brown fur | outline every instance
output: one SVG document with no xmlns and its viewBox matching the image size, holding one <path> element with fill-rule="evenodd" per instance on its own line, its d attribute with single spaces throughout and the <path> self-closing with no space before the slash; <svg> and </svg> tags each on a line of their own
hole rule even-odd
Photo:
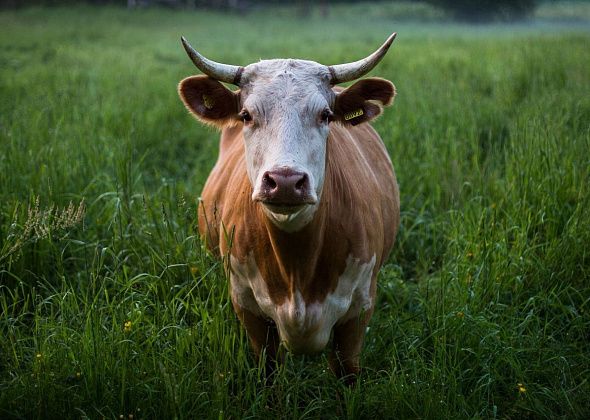
<svg viewBox="0 0 590 420">
<path fill-rule="evenodd" d="M 240 125 L 225 127 L 222 132 L 219 158 L 203 190 L 202 204 L 199 208 L 199 228 L 210 249 L 219 255 L 229 253 L 240 261 L 246 261 L 249 255 L 253 255 L 274 303 L 280 305 L 297 287 L 306 303 L 321 302 L 336 288 L 339 276 L 343 273 L 348 255 L 367 263 L 375 254 L 376 260 L 370 292 L 374 302 L 377 272 L 386 259 L 393 245 L 399 223 L 399 193 L 393 169 L 384 146 L 377 133 L 367 124 L 353 126 L 333 123 L 327 140 L 326 175 L 319 207 L 312 221 L 299 232 L 289 233 L 279 230 L 265 217 L 259 204 L 251 200 L 252 188 L 246 172 L 243 138 Z M 339 376 L 358 373 L 358 361 L 365 329 L 374 308 L 372 308 L 361 317 L 335 326 L 330 364 L 333 371 Z M 257 355 L 264 347 L 270 357 L 275 357 L 279 341 L 276 330 L 268 320 L 260 318 L 233 302 L 237 314 L 247 331 Z M 390 89 L 385 94 L 376 89 L 376 81 L 364 83 L 359 82 L 339 94 L 337 101 L 339 115 L 359 100 L 369 111 L 368 100 L 377 100 L 386 105 L 391 102 L 394 90 L 390 82 L 379 81 L 378 85 Z M 376 115 L 368 113 L 367 119 Z"/>
</svg>

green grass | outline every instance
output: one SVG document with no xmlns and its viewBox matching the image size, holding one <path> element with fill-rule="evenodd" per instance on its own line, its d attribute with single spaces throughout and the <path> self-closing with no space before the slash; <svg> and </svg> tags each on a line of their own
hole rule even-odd
<svg viewBox="0 0 590 420">
<path fill-rule="evenodd" d="M 28 9 L 0 14 L 0 418 L 126 417 L 145 418 L 584 418 L 590 417 L 590 95 L 590 34 L 587 29 L 543 22 L 482 27 L 441 23 L 403 23 L 391 16 L 351 14 L 348 8 L 337 9 L 326 22 L 316 16 L 303 22 L 262 10 L 245 18 L 209 13 L 78 8 L 70 9 Z M 197 197 L 217 154 L 217 132 L 199 125 L 183 108 L 176 94 L 177 81 L 196 72 L 179 44 L 180 34 L 213 59 L 242 65 L 260 58 L 295 56 L 329 64 L 357 59 L 373 50 L 394 30 L 400 34 L 389 54 L 373 73 L 394 81 L 399 92 L 395 103 L 375 125 L 390 151 L 399 179 L 402 201 L 402 225 L 396 247 L 380 276 L 377 309 L 368 332 L 362 360 L 364 369 L 359 385 L 347 390 L 327 370 L 326 356 L 288 358 L 271 385 L 261 384 L 263 373 L 252 359 L 247 340 L 232 311 L 222 266 L 204 252 L 195 229 Z M 84 210 L 82 221 L 74 212 Z"/>
</svg>

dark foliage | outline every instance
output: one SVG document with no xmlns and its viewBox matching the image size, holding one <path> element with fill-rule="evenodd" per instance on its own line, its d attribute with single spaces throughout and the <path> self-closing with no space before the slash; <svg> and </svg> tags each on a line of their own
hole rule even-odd
<svg viewBox="0 0 590 420">
<path fill-rule="evenodd" d="M 476 1 L 468 0 L 426 0 L 432 4 L 441 7 L 446 10 L 457 20 L 482 22 L 496 20 L 519 20 L 528 16 L 534 9 L 539 1 L 535 0 L 480 0 Z"/>
<path fill-rule="evenodd" d="M 55 6 L 72 5 L 83 3 L 98 5 L 111 5 L 133 7 L 144 7 L 153 6 L 175 8 L 200 8 L 223 9 L 242 9 L 256 5 L 262 4 L 275 5 L 295 5 L 302 8 L 308 8 L 315 4 L 324 5 L 330 3 L 354 3 L 372 1 L 376 0 L 322 0 L 318 1 L 306 0 L 202 0 L 0 0 L 0 8 L 13 8 L 35 6 Z"/>
</svg>

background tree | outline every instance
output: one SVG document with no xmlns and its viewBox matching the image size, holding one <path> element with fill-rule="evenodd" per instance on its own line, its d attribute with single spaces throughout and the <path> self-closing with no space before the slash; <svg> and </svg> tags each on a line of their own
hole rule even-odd
<svg viewBox="0 0 590 420">
<path fill-rule="evenodd" d="M 468 0 L 425 0 L 429 3 L 441 7 L 446 10 L 457 20 L 470 21 L 512 20 L 518 20 L 527 17 L 534 9 L 537 5 L 537 0 L 480 0 L 476 1 Z"/>
</svg>

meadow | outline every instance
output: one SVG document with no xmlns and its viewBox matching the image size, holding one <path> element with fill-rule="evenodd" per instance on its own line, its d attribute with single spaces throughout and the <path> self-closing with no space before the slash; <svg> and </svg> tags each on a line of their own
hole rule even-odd
<svg viewBox="0 0 590 420">
<path fill-rule="evenodd" d="M 336 7 L 328 18 L 295 19 L 286 11 L 257 11 L 245 17 L 210 12 L 77 7 L 0 11 L 0 418 L 323 418 L 590 418 L 590 26 L 540 20 L 521 24 L 477 26 L 445 23 L 435 16 L 422 22 L 402 20 L 407 11 L 376 5 L 368 8 Z M 325 353 L 314 357 L 290 356 L 267 385 L 229 303 L 227 281 L 220 263 L 205 252 L 196 229 L 196 208 L 201 188 L 217 157 L 218 133 L 197 123 L 184 109 L 175 90 L 179 80 L 196 72 L 178 41 L 184 34 L 199 51 L 218 61 L 244 65 L 262 58 L 297 57 L 329 64 L 357 60 L 375 49 L 394 30 L 399 34 L 387 56 L 371 74 L 392 80 L 399 92 L 395 102 L 374 125 L 390 151 L 400 185 L 403 218 L 396 246 L 380 275 L 377 307 L 366 337 L 359 384 L 348 389 L 329 373 Z"/>
</svg>

